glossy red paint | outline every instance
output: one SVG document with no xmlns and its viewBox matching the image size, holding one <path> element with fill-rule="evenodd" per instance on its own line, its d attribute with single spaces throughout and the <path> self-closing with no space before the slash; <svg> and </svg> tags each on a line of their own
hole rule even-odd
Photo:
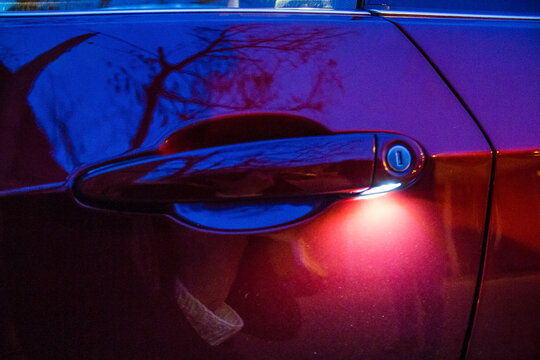
<svg viewBox="0 0 540 360">
<path fill-rule="evenodd" d="M 161 102 L 143 143 L 136 151 L 154 150 L 176 131 L 204 120 L 234 114 L 279 113 L 311 119 L 332 132 L 367 131 L 386 131 L 410 136 L 433 154 L 462 153 L 490 150 L 480 132 L 467 113 L 422 56 L 394 26 L 383 20 L 369 17 L 296 15 L 227 15 L 240 21 L 235 27 L 218 15 L 192 14 L 187 16 L 153 15 L 150 23 L 142 14 L 121 18 L 131 30 L 110 21 L 115 16 L 70 18 L 70 24 L 49 27 L 54 18 L 34 19 L 34 26 L 25 30 L 23 18 L 4 19 L 2 28 L 6 38 L 26 39 L 39 28 L 47 41 L 25 45 L 22 51 L 28 55 L 19 63 L 9 64 L 15 69 L 53 48 L 65 52 L 55 60 L 50 56 L 41 57 L 52 63 L 34 81 L 33 91 L 25 102 L 33 104 L 33 116 L 37 117 L 41 135 L 55 141 L 44 153 L 52 152 L 64 171 L 72 173 L 80 166 L 87 166 L 118 157 L 130 151 L 132 138 L 137 134 L 140 125 L 146 130 L 146 96 L 157 97 Z M 147 78 L 152 76 L 151 67 L 136 57 L 141 56 L 151 64 L 160 63 L 151 56 L 157 49 L 181 46 L 183 53 L 171 57 L 170 63 L 183 55 L 198 54 L 199 63 L 206 59 L 197 52 L 201 46 L 200 39 L 186 35 L 210 19 L 215 26 L 204 35 L 210 37 L 223 30 L 236 42 L 248 35 L 255 39 L 265 39 L 271 34 L 294 38 L 289 41 L 300 41 L 302 47 L 261 49 L 248 44 L 245 49 L 248 59 L 264 58 L 264 67 L 252 68 L 248 60 L 236 60 L 235 54 L 228 54 L 221 63 L 218 59 L 208 64 L 227 66 L 219 78 L 216 73 L 205 82 L 204 95 L 209 97 L 203 104 L 200 98 L 185 98 L 184 102 L 196 108 L 178 112 L 166 106 L 178 103 L 166 89 L 146 94 Z M 92 23 L 90 30 L 103 33 L 71 48 L 70 36 L 87 38 L 88 34 L 73 34 L 73 25 Z M 5 190 L 37 183 L 33 178 L 44 171 L 37 162 L 27 178 L 4 186 Z M 131 70 L 127 90 L 112 81 L 123 70 Z M 300 55 L 310 60 L 297 70 L 292 66 L 280 66 L 284 56 L 301 63 Z M 150 53 L 131 55 L 123 51 L 142 41 Z M 263 96 L 258 103 L 245 94 L 239 84 L 250 86 L 251 94 Z M 32 138 L 12 146 L 23 149 L 36 141 Z M 52 182 L 65 180 L 65 173 L 60 173 L 48 180 Z M 5 133 L 6 138 L 19 127 L 12 116 L 12 130 Z M 208 66 L 194 62 L 199 72 L 208 71 Z M 65 85 L 55 87 L 57 95 L 53 96 L 51 81 Z M 433 123 L 456 124 L 442 129 Z M 85 100 L 72 104 L 73 95 Z M 170 70 L 169 78 L 172 82 L 177 73 Z M 6 149 L 4 153 L 13 156 L 18 152 Z M 67 108 L 74 113 L 69 116 L 62 115 Z M 66 117 L 63 125 L 54 120 Z M 71 140 L 77 138 L 79 146 Z M 74 84 L 83 85 L 72 89 Z"/>
<path fill-rule="evenodd" d="M 12 51 L 26 54 L 8 64 L 13 73 L 35 59 L 45 59 L 47 64 L 31 82 L 31 92 L 13 100 L 17 106 L 26 106 L 31 112 L 16 117 L 0 117 L 4 138 L 21 135 L 24 122 L 34 130 L 1 155 L 14 169 L 27 168 L 17 154 L 32 150 L 61 169 L 46 181 L 57 182 L 83 169 L 122 156 L 159 151 L 161 144 L 184 127 L 213 118 L 232 114 L 283 113 L 312 120 L 332 132 L 389 132 L 410 137 L 419 143 L 425 160 L 421 177 L 407 189 L 376 198 L 339 201 L 317 218 L 265 235 L 248 236 L 207 234 L 158 215 L 124 213 L 86 208 L 77 203 L 64 187 L 52 193 L 16 193 L 15 189 L 40 184 L 39 176 L 49 166 L 40 160 L 22 177 L 15 171 L 2 172 L 0 212 L 2 227 L 3 292 L 7 293 L 5 310 L 25 351 L 35 358 L 247 358 L 298 359 L 459 357 L 471 309 L 481 253 L 491 167 L 490 149 L 481 131 L 427 61 L 399 30 L 385 20 L 367 17 L 308 15 L 192 15 L 179 15 L 87 17 L 19 19 L 6 19 L 0 25 L 4 40 L 17 37 Z M 228 345 L 210 349 L 196 336 L 174 302 L 171 286 L 177 273 L 202 299 L 225 300 L 245 319 L 245 329 Z M 205 57 L 203 50 L 221 35 L 229 43 L 246 44 L 243 56 L 225 51 L 217 57 Z M 189 80 L 193 73 L 189 93 L 175 90 L 176 79 Z M 231 244 L 232 267 L 223 263 L 223 244 Z M 51 145 L 31 148 L 37 138 L 46 139 Z M 60 56 L 42 55 L 51 49 L 61 49 Z M 260 42 L 271 42 L 271 50 L 257 46 Z M 117 83 L 114 75 L 129 73 Z M 384 151 L 377 159 L 384 169 Z M 239 127 L 231 133 L 250 131 L 245 127 Z M 80 36 L 88 40 L 71 45 Z M 181 67 L 190 58 L 190 68 Z"/>
<path fill-rule="evenodd" d="M 426 19 L 406 19 L 392 18 L 412 37 L 436 65 L 462 98 L 484 130 L 496 150 L 496 156 L 492 202 L 483 276 L 478 302 L 478 311 L 474 323 L 468 357 L 472 359 L 503 359 L 512 358 L 533 359 L 540 357 L 539 298 L 539 262 L 540 232 L 536 220 L 539 209 L 540 197 L 538 152 L 540 148 L 538 121 L 540 110 L 540 83 L 537 79 L 540 60 L 540 21 L 519 21 Z"/>
<path fill-rule="evenodd" d="M 394 192 L 375 198 L 351 200 L 335 204 L 331 209 L 316 220 L 295 229 L 270 235 L 271 239 L 303 247 L 304 261 L 300 263 L 320 281 L 318 293 L 298 300 L 305 308 L 306 314 L 301 335 L 302 340 L 324 357 L 332 354 L 347 358 L 402 358 L 404 353 L 416 358 L 430 358 L 448 355 L 452 348 L 459 348 L 463 338 L 453 330 L 467 326 L 468 312 L 461 312 L 473 298 L 462 290 L 474 286 L 480 252 L 477 241 L 482 235 L 485 212 L 474 204 L 483 203 L 487 196 L 486 184 L 489 180 L 490 154 L 469 156 L 439 157 L 430 162 L 428 173 L 414 186 L 403 192 Z M 303 353 L 293 349 L 278 350 L 258 341 L 256 347 L 262 348 L 276 358 L 286 358 L 285 353 L 300 358 Z M 339 332 L 339 339 L 330 340 L 329 333 Z M 355 342 L 363 343 L 362 349 L 354 347 Z M 327 318 L 336 319 L 329 324 Z"/>
<path fill-rule="evenodd" d="M 513 358 L 532 359 L 540 352 L 539 343 L 540 289 L 540 233 L 537 221 L 540 203 L 540 150 L 529 151 L 503 151 L 498 154 L 486 261 L 479 306 L 469 353 L 469 359 L 498 359 Z"/>
<path fill-rule="evenodd" d="M 410 34 L 437 66 L 463 99 L 479 122 L 498 151 L 513 150 L 534 150 L 538 148 L 539 131 L 537 126 L 540 109 L 540 84 L 538 80 L 540 57 L 540 21 L 430 19 L 407 19 L 391 18 Z"/>
<path fill-rule="evenodd" d="M 490 164 L 489 154 L 431 158 L 426 174 L 408 191 L 391 193 L 375 199 L 349 200 L 339 202 L 321 216 L 298 227 L 252 238 L 228 301 L 246 320 L 246 332 L 238 335 L 232 348 L 215 350 L 225 358 L 232 356 L 230 351 L 248 358 L 257 358 L 262 354 L 275 359 L 310 358 L 315 351 L 321 358 L 378 358 L 402 358 L 404 352 L 415 357 L 436 357 L 460 350 L 463 329 L 467 323 L 480 252 L 478 244 L 483 228 L 485 200 Z M 64 351 L 80 352 L 90 356 L 172 357 L 200 345 L 184 345 L 188 338 L 178 312 L 171 303 L 148 295 L 167 289 L 167 282 L 158 282 L 148 268 L 149 252 L 162 251 L 161 268 L 175 267 L 175 252 L 184 247 L 182 239 L 198 238 L 223 242 L 233 240 L 234 236 L 201 234 L 159 216 L 125 215 L 81 208 L 66 193 L 3 198 L 2 204 L 4 249 L 8 254 L 9 285 L 15 295 L 10 301 L 21 342 L 27 347 L 49 355 Z M 145 246 L 145 238 L 153 239 L 153 248 Z M 64 331 L 50 332 L 51 326 Z"/>
</svg>

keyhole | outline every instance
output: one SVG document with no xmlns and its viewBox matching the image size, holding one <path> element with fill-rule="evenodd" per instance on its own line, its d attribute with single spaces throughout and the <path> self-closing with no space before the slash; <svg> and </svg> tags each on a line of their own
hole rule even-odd
<svg viewBox="0 0 540 360">
<path fill-rule="evenodd" d="M 396 154 L 396 162 L 399 167 L 403 166 L 402 154 L 401 151 L 397 151 Z"/>
<path fill-rule="evenodd" d="M 401 145 L 393 145 L 388 151 L 387 156 L 386 154 L 387 163 L 390 169 L 396 172 L 403 173 L 411 167 L 412 160 L 412 156 L 409 150 L 405 146 Z"/>
</svg>

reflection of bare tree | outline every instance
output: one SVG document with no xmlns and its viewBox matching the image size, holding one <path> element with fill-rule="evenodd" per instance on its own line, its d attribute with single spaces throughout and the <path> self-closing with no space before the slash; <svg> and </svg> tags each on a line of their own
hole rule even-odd
<svg viewBox="0 0 540 360">
<path fill-rule="evenodd" d="M 159 64 L 158 72 L 144 89 L 145 107 L 142 118 L 136 133 L 131 142 L 131 150 L 139 147 L 147 136 L 155 111 L 160 105 L 160 101 L 164 100 L 176 106 L 182 120 L 192 119 L 203 111 L 213 108 L 236 110 L 264 109 L 266 105 L 277 98 L 278 86 L 273 86 L 275 82 L 274 74 L 282 65 L 287 64 L 292 68 L 305 64 L 312 55 L 325 49 L 330 39 L 340 35 L 329 33 L 328 29 L 288 29 L 284 31 L 258 25 L 238 24 L 219 29 L 203 27 L 196 28 L 193 35 L 202 45 L 202 49 L 178 61 L 172 61 L 163 48 L 158 48 L 158 56 L 155 61 Z M 340 86 L 339 82 L 330 70 L 336 64 L 332 59 L 320 65 L 310 93 L 306 96 L 291 96 L 281 110 L 291 111 L 305 109 L 321 110 L 323 103 L 320 91 L 325 83 L 331 82 Z"/>
<path fill-rule="evenodd" d="M 13 72 L 0 63 L 0 121 L 0 143 L 3 161 L 0 165 L 0 174 L 9 175 L 11 179 L 18 177 L 24 177 L 28 171 L 31 178 L 36 178 L 37 169 L 42 169 L 46 174 L 40 173 L 39 176 L 44 177 L 55 174 L 61 174 L 65 173 L 50 157 L 51 150 L 49 142 L 37 128 L 34 114 L 28 102 L 28 96 L 37 78 L 46 67 L 67 51 L 94 36 L 96 34 L 83 34 L 65 41 L 43 53 Z M 29 169 L 14 169 L 24 165 Z M 26 150 L 21 152 L 21 148 Z"/>
</svg>

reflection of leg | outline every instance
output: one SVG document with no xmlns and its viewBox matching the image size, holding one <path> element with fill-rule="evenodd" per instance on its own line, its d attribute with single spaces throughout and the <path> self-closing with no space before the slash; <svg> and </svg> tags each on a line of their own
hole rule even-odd
<svg viewBox="0 0 540 360">
<path fill-rule="evenodd" d="M 245 237 L 220 237 L 204 234 L 199 235 L 179 244 L 182 249 L 179 255 L 179 270 L 176 282 L 176 302 L 186 318 L 198 335 L 209 345 L 216 346 L 221 344 L 241 330 L 243 326 L 243 321 L 235 311 L 225 303 L 230 291 L 232 284 L 236 278 L 240 261 L 248 241 Z"/>
<path fill-rule="evenodd" d="M 231 287 L 237 275 L 239 264 L 248 240 L 244 237 L 221 237 L 220 236 L 202 235 L 196 239 L 190 239 L 180 244 L 182 250 L 179 261 L 179 268 L 178 278 L 191 294 L 212 311 L 215 311 L 223 305 L 229 293 Z"/>
<path fill-rule="evenodd" d="M 192 296 L 181 282 L 177 279 L 176 286 L 176 300 L 178 305 L 193 328 L 206 343 L 212 346 L 216 346 L 221 344 L 233 336 L 242 329 L 244 324 L 242 319 L 231 307 L 224 303 L 219 307 L 212 311 L 203 305 L 199 300 Z"/>
<path fill-rule="evenodd" d="M 277 254 L 273 253 L 270 249 L 274 243 L 270 240 L 261 238 L 253 238 L 250 242 L 242 260 L 237 278 L 227 302 L 241 315 L 245 323 L 244 332 L 264 339 L 283 340 L 289 340 L 297 336 L 301 326 L 300 308 L 294 297 L 296 294 L 278 273 L 272 260 L 276 260 Z M 288 267 L 283 263 L 280 267 Z"/>
</svg>

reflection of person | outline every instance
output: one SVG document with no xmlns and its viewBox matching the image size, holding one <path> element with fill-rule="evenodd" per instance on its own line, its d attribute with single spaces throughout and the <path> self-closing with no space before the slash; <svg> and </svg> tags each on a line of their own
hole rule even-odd
<svg viewBox="0 0 540 360">
<path fill-rule="evenodd" d="M 175 291 L 176 301 L 183 314 L 200 338 L 213 347 L 225 342 L 241 330 L 263 339 L 283 340 L 295 337 L 298 333 L 301 321 L 299 308 L 295 296 L 312 294 L 318 290 L 320 283 L 320 275 L 304 264 L 305 256 L 299 256 L 298 251 L 304 243 L 288 231 L 280 235 L 271 235 L 262 237 L 232 236 L 222 236 L 202 233 L 192 234 L 187 241 L 178 241 L 178 253 L 176 257 L 179 270 L 176 278 Z"/>
<path fill-rule="evenodd" d="M 273 341 L 290 340 L 299 335 L 301 326 L 301 315 L 297 297 L 313 295 L 321 289 L 321 274 L 314 270 L 305 249 L 310 246 L 302 240 L 303 236 L 293 229 L 277 231 L 263 235 L 232 235 L 216 234 L 190 229 L 162 218 L 142 217 L 134 224 L 132 244 L 132 255 L 144 284 L 157 302 L 146 319 L 151 326 L 144 325 L 147 337 L 158 339 L 163 354 L 190 359 L 239 359 L 244 350 L 235 348 L 235 335 L 241 332 L 246 335 Z M 268 184 L 262 181 L 260 187 L 265 188 Z M 264 189 L 253 189 L 255 193 Z"/>
<path fill-rule="evenodd" d="M 189 241 L 182 242 L 179 257 L 179 270 L 175 285 L 175 294 L 178 305 L 193 328 L 204 341 L 212 346 L 219 345 L 241 330 L 243 326 L 243 320 L 225 301 L 229 294 L 232 285 L 235 280 L 241 258 L 248 240 L 244 237 L 239 237 L 223 239 L 218 237 L 202 235 Z"/>
<path fill-rule="evenodd" d="M 239 331 L 240 331 L 244 324 L 242 318 L 228 305 L 224 302 L 213 310 L 210 309 L 191 294 L 179 280 L 176 281 L 176 295 L 177 303 L 191 325 L 201 338 L 207 343 L 212 346 L 219 345 L 227 340 Z"/>
</svg>

